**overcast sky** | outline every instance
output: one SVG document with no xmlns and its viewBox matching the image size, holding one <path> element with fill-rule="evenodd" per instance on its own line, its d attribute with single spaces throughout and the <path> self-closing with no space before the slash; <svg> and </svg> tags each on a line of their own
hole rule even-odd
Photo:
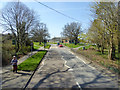
<svg viewBox="0 0 120 90">
<path fill-rule="evenodd" d="M 59 37 L 61 36 L 60 34 L 63 30 L 64 25 L 71 22 L 79 22 L 74 20 L 57 13 L 46 7 L 34 1 L 32 2 L 22 2 L 31 9 L 33 9 L 39 16 L 40 14 L 40 21 L 46 24 L 48 28 L 49 32 L 51 36 L 51 38 L 55 37 Z M 92 14 L 90 10 L 90 6 L 91 2 L 41 2 L 44 4 L 56 10 L 76 19 L 79 20 L 79 21 L 82 25 L 82 29 L 85 33 L 87 31 L 84 29 L 88 29 L 90 25 L 90 19 L 91 21 L 93 17 L 91 16 Z M 0 2 L 0 10 L 5 7 L 5 6 L 7 2 Z M 1 30 L 1 26 L 0 28 Z"/>
</svg>

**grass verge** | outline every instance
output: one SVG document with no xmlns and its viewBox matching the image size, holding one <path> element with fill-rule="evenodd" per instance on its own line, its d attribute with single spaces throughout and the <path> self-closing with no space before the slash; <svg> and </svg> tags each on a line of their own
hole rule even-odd
<svg viewBox="0 0 120 90">
<path fill-rule="evenodd" d="M 34 49 L 37 50 L 41 47 L 45 45 L 42 43 L 39 45 L 39 42 L 34 42 Z"/>
<path fill-rule="evenodd" d="M 44 43 L 41 43 L 39 46 L 39 42 L 34 42 L 34 49 L 37 50 L 41 47 L 44 47 Z M 49 49 L 51 45 L 50 44 L 46 44 L 45 48 L 48 49 Z"/>
<path fill-rule="evenodd" d="M 18 66 L 18 70 L 29 71 L 34 71 L 37 66 L 42 59 L 46 53 L 48 51 L 43 50 L 45 51 L 40 51 L 38 52 L 34 55 L 30 57 L 19 65 Z"/>
<path fill-rule="evenodd" d="M 107 54 L 102 54 L 99 52 L 95 50 L 91 50 L 89 49 L 87 50 L 78 50 L 77 52 L 82 55 L 88 58 L 90 59 L 88 60 L 91 60 L 106 68 L 107 69 L 120 75 L 120 68 L 119 70 L 120 67 L 118 67 L 120 64 L 120 60 L 114 60 L 116 61 L 110 60 L 107 58 Z"/>
<path fill-rule="evenodd" d="M 72 44 L 64 43 L 62 44 L 70 48 L 76 48 L 82 46 L 84 46 L 84 44 L 76 44 L 78 45 Z"/>
<path fill-rule="evenodd" d="M 58 44 L 55 42 L 49 42 L 49 44 Z"/>
<path fill-rule="evenodd" d="M 95 50 L 96 46 L 94 45 L 88 45 L 84 46 L 86 48 L 84 49 L 94 48 Z M 79 50 L 83 50 L 83 47 L 80 47 Z"/>
<path fill-rule="evenodd" d="M 47 49 L 49 49 L 51 45 L 49 44 L 48 44 L 44 47 Z"/>
</svg>

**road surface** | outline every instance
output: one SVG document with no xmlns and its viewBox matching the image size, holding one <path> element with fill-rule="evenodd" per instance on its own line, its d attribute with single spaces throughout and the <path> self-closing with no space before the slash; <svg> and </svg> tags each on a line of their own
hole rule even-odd
<svg viewBox="0 0 120 90">
<path fill-rule="evenodd" d="M 53 44 L 48 52 L 46 56 L 43 60 L 43 61 L 40 65 L 38 69 L 34 75 L 32 79 L 29 83 L 27 87 L 28 88 L 118 88 L 118 85 L 117 78 L 113 77 L 113 78 L 108 76 L 108 75 L 103 72 L 102 72 L 98 70 L 94 67 L 86 63 L 84 60 L 77 56 L 73 53 L 67 48 L 63 47 L 61 48 L 54 44 Z"/>
</svg>

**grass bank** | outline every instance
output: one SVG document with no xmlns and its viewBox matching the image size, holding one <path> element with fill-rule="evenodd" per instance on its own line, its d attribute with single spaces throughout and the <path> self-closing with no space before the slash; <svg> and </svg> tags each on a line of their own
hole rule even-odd
<svg viewBox="0 0 120 90">
<path fill-rule="evenodd" d="M 55 42 L 50 42 L 47 44 L 58 44 Z"/>
<path fill-rule="evenodd" d="M 34 49 L 37 50 L 41 47 L 45 46 L 44 45 L 43 43 L 39 44 L 39 42 L 33 42 L 34 44 Z"/>
<path fill-rule="evenodd" d="M 62 44 L 70 48 L 76 48 L 82 46 L 86 45 L 84 44 L 76 44 L 78 45 L 73 44 L 63 43 Z"/>
<path fill-rule="evenodd" d="M 46 44 L 45 48 L 48 49 L 49 49 L 51 45 L 50 44 Z"/>
<path fill-rule="evenodd" d="M 48 51 L 43 50 L 45 51 L 40 51 L 38 52 L 34 55 L 30 57 L 19 65 L 18 66 L 18 70 L 29 71 L 34 71 L 37 66 L 42 59 L 46 53 Z"/>
<path fill-rule="evenodd" d="M 85 47 L 84 45 L 85 49 L 90 49 L 88 48 L 96 49 L 96 46 L 94 45 L 85 45 Z M 80 47 L 79 50 L 83 50 L 83 47 Z"/>
<path fill-rule="evenodd" d="M 39 44 L 39 42 L 34 42 L 34 49 L 37 50 L 41 47 L 44 47 L 44 43 Z M 51 45 L 47 43 L 45 47 L 47 49 L 49 49 Z"/>
<path fill-rule="evenodd" d="M 120 74 L 120 68 L 119 70 L 120 66 L 119 68 L 120 62 L 120 60 L 116 59 L 117 60 L 110 60 L 109 61 L 107 52 L 106 50 L 104 54 L 101 54 L 101 52 L 97 52 L 99 51 L 92 49 L 94 50 L 92 50 L 88 48 L 87 50 L 82 50 L 80 48 L 77 52 L 82 55 L 88 58 L 94 62 L 95 62 L 109 70 L 116 73 Z"/>
</svg>

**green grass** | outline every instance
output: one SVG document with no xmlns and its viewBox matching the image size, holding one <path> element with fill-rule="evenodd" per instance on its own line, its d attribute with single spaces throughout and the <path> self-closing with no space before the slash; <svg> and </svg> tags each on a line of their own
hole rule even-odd
<svg viewBox="0 0 120 90">
<path fill-rule="evenodd" d="M 47 49 L 49 49 L 51 45 L 49 44 L 48 44 L 44 47 Z"/>
<path fill-rule="evenodd" d="M 120 65 L 120 60 L 116 60 L 116 62 L 115 63 L 119 65 Z"/>
<path fill-rule="evenodd" d="M 86 45 L 88 46 L 83 46 L 86 48 L 84 49 L 89 49 L 90 47 L 95 48 L 95 45 Z M 83 50 L 83 48 L 82 46 L 80 49 L 79 47 L 79 50 Z"/>
<path fill-rule="evenodd" d="M 34 49 L 36 50 L 43 46 L 45 45 L 42 43 L 39 45 L 39 42 L 33 42 L 34 44 Z"/>
<path fill-rule="evenodd" d="M 120 65 L 120 59 L 119 61 L 117 50 L 116 53 L 116 59 L 113 63 L 111 59 L 111 62 L 108 58 L 108 50 L 106 49 L 104 49 L 104 54 L 103 54 L 100 52 L 96 50 L 92 51 L 93 52 L 89 51 L 90 49 L 87 48 L 91 48 L 91 47 L 95 49 L 96 47 L 92 45 L 88 45 L 90 46 L 84 46 L 86 47 L 84 48 L 89 50 L 83 50 L 83 47 L 82 47 L 78 50 L 82 52 L 80 53 L 83 53 L 83 55 L 89 58 L 94 61 L 98 61 L 96 62 L 98 63 L 105 67 L 109 70 L 114 71 L 116 73 L 120 74 L 120 71 L 118 67 L 116 66 L 119 65 Z"/>
<path fill-rule="evenodd" d="M 62 44 L 70 48 L 76 48 L 82 46 L 84 46 L 84 44 L 76 44 L 78 45 L 72 44 L 64 43 Z"/>
<path fill-rule="evenodd" d="M 44 43 L 41 43 L 39 46 L 39 42 L 34 42 L 34 48 L 35 50 L 39 49 L 39 48 L 44 46 Z M 49 49 L 51 45 L 47 43 L 45 47 L 47 49 Z"/>
<path fill-rule="evenodd" d="M 43 57 L 46 53 L 48 51 L 43 50 L 45 51 L 40 51 L 38 52 L 34 55 L 30 57 L 19 65 L 18 66 L 18 70 L 29 71 L 34 71 L 37 66 Z"/>
<path fill-rule="evenodd" d="M 108 51 L 107 50 L 103 52 L 105 53 L 103 54 L 100 52 L 96 51 L 95 54 L 98 55 L 102 56 L 103 58 L 108 59 Z"/>
<path fill-rule="evenodd" d="M 55 42 L 49 42 L 49 44 L 58 44 Z"/>
</svg>

